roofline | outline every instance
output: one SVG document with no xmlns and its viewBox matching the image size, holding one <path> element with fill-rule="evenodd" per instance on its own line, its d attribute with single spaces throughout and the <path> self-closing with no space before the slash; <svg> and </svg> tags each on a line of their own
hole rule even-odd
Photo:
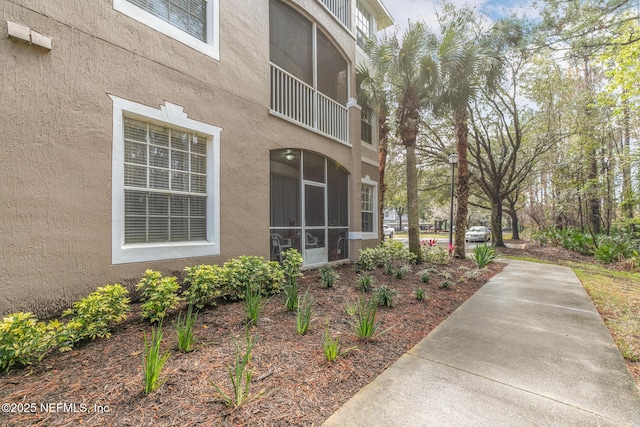
<svg viewBox="0 0 640 427">
<path fill-rule="evenodd" d="M 392 16 L 385 6 L 382 2 L 382 0 L 370 0 L 369 3 L 373 7 L 376 18 L 377 24 L 377 30 L 379 31 L 389 27 L 394 24 L 394 20 Z"/>
</svg>

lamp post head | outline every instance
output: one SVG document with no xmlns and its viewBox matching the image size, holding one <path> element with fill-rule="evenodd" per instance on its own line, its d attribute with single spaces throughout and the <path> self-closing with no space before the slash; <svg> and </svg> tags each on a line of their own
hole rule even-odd
<svg viewBox="0 0 640 427">
<path fill-rule="evenodd" d="M 450 164 L 455 165 L 458 161 L 458 155 L 454 153 L 455 154 L 451 154 L 448 156 L 448 160 Z"/>
</svg>

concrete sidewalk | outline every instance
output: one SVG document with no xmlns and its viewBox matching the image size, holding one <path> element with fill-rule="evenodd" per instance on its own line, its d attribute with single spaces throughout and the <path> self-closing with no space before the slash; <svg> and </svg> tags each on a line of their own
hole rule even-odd
<svg viewBox="0 0 640 427">
<path fill-rule="evenodd" d="M 602 320 L 576 276 L 569 268 L 518 261 L 508 261 L 508 265 L 424 339 L 357 394 L 327 420 L 323 426 L 599 426 L 640 426 L 640 392 Z"/>
</svg>

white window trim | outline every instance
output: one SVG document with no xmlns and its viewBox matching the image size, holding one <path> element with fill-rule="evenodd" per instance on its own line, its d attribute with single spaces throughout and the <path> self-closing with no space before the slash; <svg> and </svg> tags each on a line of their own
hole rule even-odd
<svg viewBox="0 0 640 427">
<path fill-rule="evenodd" d="M 196 50 L 217 60 L 220 60 L 219 51 L 219 0 L 207 0 L 207 43 L 203 42 L 171 24 L 157 17 L 126 0 L 113 0 L 113 6 L 114 10 L 118 11 L 143 24 Z"/>
<path fill-rule="evenodd" d="M 378 230 L 378 183 L 374 181 L 367 175 L 361 179 L 361 185 L 373 187 L 373 228 L 374 232 L 366 232 L 362 231 L 362 240 L 379 239 Z"/>
<path fill-rule="evenodd" d="M 181 106 L 166 102 L 157 109 L 115 96 L 109 95 L 113 102 L 113 137 L 112 160 L 112 264 L 118 264 L 215 255 L 220 255 L 220 157 L 220 135 L 222 128 L 189 119 Z M 207 205 L 207 234 L 206 241 L 129 244 L 125 244 L 124 239 L 125 196 L 124 187 L 124 116 L 145 120 L 207 135 Z"/>
</svg>

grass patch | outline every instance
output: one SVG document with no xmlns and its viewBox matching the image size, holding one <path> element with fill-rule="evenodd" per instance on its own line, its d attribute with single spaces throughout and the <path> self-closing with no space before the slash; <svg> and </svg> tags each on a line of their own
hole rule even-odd
<svg viewBox="0 0 640 427">
<path fill-rule="evenodd" d="M 542 263 L 563 265 L 572 268 L 596 306 L 622 355 L 627 360 L 633 362 L 640 362 L 640 273 L 635 273 L 608 269 L 600 265 L 563 260 L 553 263 L 531 257 L 517 257 L 507 256 L 506 258 Z"/>
</svg>

